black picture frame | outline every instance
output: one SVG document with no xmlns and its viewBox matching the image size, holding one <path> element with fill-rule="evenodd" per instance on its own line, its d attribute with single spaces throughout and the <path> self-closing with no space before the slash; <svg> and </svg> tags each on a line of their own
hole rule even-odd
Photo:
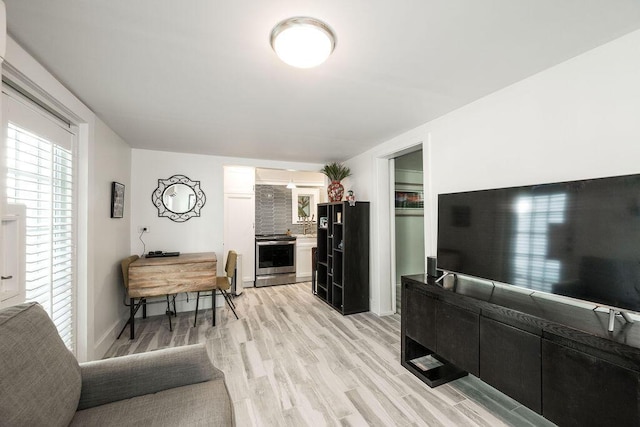
<svg viewBox="0 0 640 427">
<path fill-rule="evenodd" d="M 124 211 L 125 193 L 125 185 L 114 181 L 112 182 L 111 195 L 111 218 L 123 218 Z"/>
</svg>

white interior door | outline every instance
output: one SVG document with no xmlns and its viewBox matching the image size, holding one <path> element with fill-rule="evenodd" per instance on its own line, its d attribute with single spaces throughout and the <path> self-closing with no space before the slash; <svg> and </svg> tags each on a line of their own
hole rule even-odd
<svg viewBox="0 0 640 427">
<path fill-rule="evenodd" d="M 225 194 L 224 203 L 225 212 L 224 223 L 224 239 L 225 261 L 226 263 L 226 255 L 229 250 L 233 250 L 242 255 L 242 279 L 243 287 L 250 287 L 254 285 L 255 276 L 255 195 L 251 194 Z"/>
</svg>

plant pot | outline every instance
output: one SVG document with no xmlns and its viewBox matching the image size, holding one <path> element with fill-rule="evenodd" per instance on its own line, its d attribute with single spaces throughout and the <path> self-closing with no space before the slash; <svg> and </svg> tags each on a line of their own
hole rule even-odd
<svg viewBox="0 0 640 427">
<path fill-rule="evenodd" d="M 342 200 L 344 193 L 344 188 L 340 181 L 332 181 L 329 185 L 327 189 L 329 202 L 338 202 Z"/>
</svg>

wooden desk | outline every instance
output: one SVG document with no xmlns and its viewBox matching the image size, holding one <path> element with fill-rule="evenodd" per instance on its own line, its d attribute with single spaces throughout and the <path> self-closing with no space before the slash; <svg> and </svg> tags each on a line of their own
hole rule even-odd
<svg viewBox="0 0 640 427">
<path fill-rule="evenodd" d="M 216 286 L 217 266 L 217 258 L 215 252 L 207 253 L 188 253 L 173 257 L 140 258 L 129 265 L 128 276 L 129 282 L 128 293 L 130 300 L 130 316 L 127 323 L 130 327 L 130 338 L 134 340 L 134 331 L 135 313 L 141 304 L 143 307 L 143 317 L 146 317 L 146 297 L 167 296 L 167 313 L 169 317 L 169 324 L 171 330 L 171 314 L 168 295 L 184 292 L 194 292 L 211 290 Z M 215 297 L 213 304 L 213 324 L 215 327 Z M 137 298 L 139 300 L 138 304 L 134 303 Z"/>
<path fill-rule="evenodd" d="M 161 296 L 185 292 L 193 292 L 211 290 L 216 285 L 217 267 L 217 258 L 215 253 L 188 253 L 173 257 L 140 258 L 129 265 L 129 287 L 128 292 L 130 297 L 135 298 Z"/>
</svg>

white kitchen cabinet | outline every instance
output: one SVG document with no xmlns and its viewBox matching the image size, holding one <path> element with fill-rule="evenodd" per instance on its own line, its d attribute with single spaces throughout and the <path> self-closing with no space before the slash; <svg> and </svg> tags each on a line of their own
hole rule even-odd
<svg viewBox="0 0 640 427">
<path fill-rule="evenodd" d="M 255 167 L 237 166 L 224 166 L 224 194 L 254 194 L 255 190 Z"/>
<path fill-rule="evenodd" d="M 303 171 L 294 171 L 270 169 L 256 168 L 255 173 L 256 185 L 286 185 L 291 181 L 299 186 L 308 187 L 319 187 L 326 188 L 327 184 L 325 175 L 319 172 Z"/>
<path fill-rule="evenodd" d="M 311 280 L 312 268 L 312 249 L 316 244 L 316 237 L 298 236 L 296 242 L 296 281 L 306 281 Z"/>
</svg>

